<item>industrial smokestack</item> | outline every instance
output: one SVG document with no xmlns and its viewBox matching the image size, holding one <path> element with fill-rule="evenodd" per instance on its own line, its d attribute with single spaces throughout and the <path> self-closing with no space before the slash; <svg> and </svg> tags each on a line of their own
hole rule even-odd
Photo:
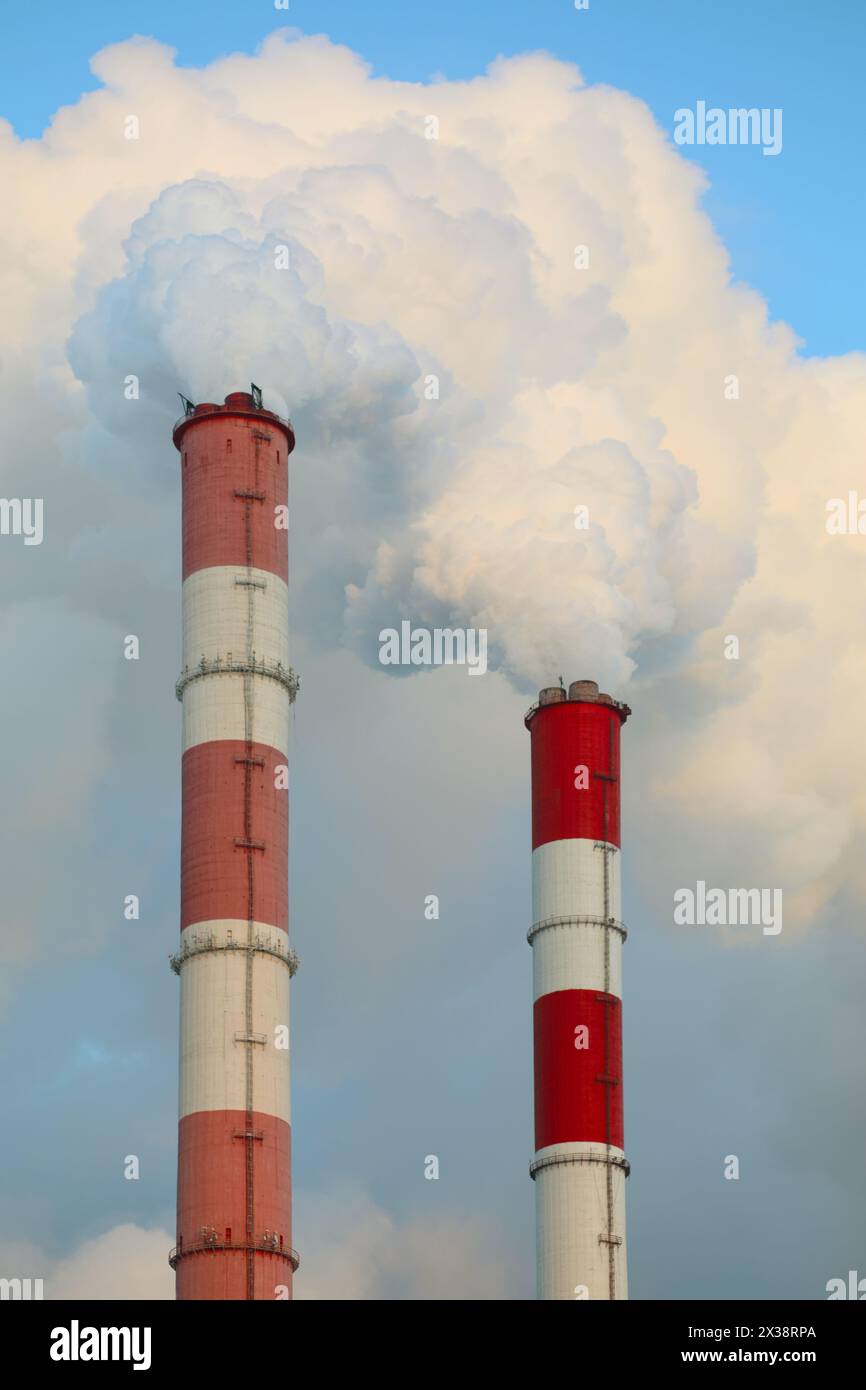
<svg viewBox="0 0 866 1390">
<path fill-rule="evenodd" d="M 576 681 L 568 688 L 543 689 L 525 721 L 531 737 L 532 786 L 533 924 L 527 936 L 533 949 L 534 999 L 535 1155 L 530 1171 L 536 1185 L 537 1291 L 539 1299 L 626 1299 L 625 1182 L 629 1167 L 624 1155 L 621 1044 L 621 946 L 626 934 L 620 908 L 620 729 L 631 711 L 588 681 Z"/>
<path fill-rule="evenodd" d="M 289 422 L 262 408 L 260 391 L 227 395 L 224 405 L 184 403 L 186 414 L 174 427 L 173 440 L 182 457 L 183 513 L 183 669 L 176 688 L 183 710 L 181 894 L 181 947 L 171 962 L 181 982 L 179 1137 L 176 1247 L 171 1254 L 178 1300 L 289 1299 L 297 1258 L 292 1250 L 288 1024 L 290 978 L 298 964 L 288 942 L 288 724 L 297 681 L 288 664 L 288 459 L 295 441 Z"/>
</svg>

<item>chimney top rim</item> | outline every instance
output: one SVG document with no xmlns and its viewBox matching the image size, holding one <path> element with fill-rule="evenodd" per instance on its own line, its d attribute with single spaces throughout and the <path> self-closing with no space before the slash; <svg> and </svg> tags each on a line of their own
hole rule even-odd
<svg viewBox="0 0 866 1390">
<path fill-rule="evenodd" d="M 587 679 L 571 682 L 567 690 L 562 686 L 550 686 L 540 689 L 537 699 L 527 712 L 524 721 L 527 729 L 535 716 L 540 710 L 555 707 L 559 708 L 572 704 L 590 704 L 611 708 L 619 715 L 621 723 L 625 722 L 632 712 L 626 703 L 615 699 L 608 693 L 600 691 L 597 682 Z"/>
</svg>

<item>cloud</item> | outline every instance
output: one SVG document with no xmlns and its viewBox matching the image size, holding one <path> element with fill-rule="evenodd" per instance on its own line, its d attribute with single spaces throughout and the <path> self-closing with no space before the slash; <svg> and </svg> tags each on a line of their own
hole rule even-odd
<svg viewBox="0 0 866 1390">
<path fill-rule="evenodd" d="M 165 1230 L 143 1228 L 133 1224 L 123 1224 L 85 1241 L 75 1250 L 61 1258 L 52 1258 L 33 1245 L 4 1243 L 0 1248 L 0 1266 L 6 1277 L 43 1279 L 43 1298 L 53 1300 L 161 1300 L 174 1298 L 174 1276 L 167 1262 L 167 1253 L 174 1241 Z"/>
<path fill-rule="evenodd" d="M 331 1191 L 314 1194 L 302 1204 L 300 1231 L 304 1238 L 303 1270 L 295 1278 L 296 1299 L 374 1300 L 499 1299 L 506 1298 L 513 1269 L 494 1222 L 479 1216 L 448 1212 L 397 1220 L 357 1186 L 347 1184 Z M 22 1242 L 0 1244 L 0 1273 L 7 1278 L 43 1279 L 43 1297 L 53 1300 L 174 1300 L 174 1275 L 166 1260 L 174 1239 L 168 1232 L 126 1223 L 87 1240 L 64 1257 L 52 1258 L 33 1244 Z"/>
<path fill-rule="evenodd" d="M 303 1205 L 298 1238 L 309 1250 L 296 1277 L 294 1296 L 299 1299 L 374 1300 L 497 1300 L 507 1298 L 515 1274 L 500 1233 L 491 1221 L 473 1214 L 447 1211 L 411 1217 L 401 1222 L 377 1205 L 365 1192 L 349 1184 L 328 1193 L 316 1194 Z"/>
</svg>

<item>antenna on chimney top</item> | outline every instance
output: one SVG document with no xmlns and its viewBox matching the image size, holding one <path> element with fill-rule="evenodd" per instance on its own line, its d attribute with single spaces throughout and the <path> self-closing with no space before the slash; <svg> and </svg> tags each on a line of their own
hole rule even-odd
<svg viewBox="0 0 866 1390">
<path fill-rule="evenodd" d="M 251 383 L 251 392 L 253 399 L 254 408 L 259 409 L 263 409 L 262 400 L 262 389 L 254 383 Z"/>
<path fill-rule="evenodd" d="M 178 392 L 179 398 L 180 398 L 184 408 L 184 413 L 187 418 L 194 413 L 195 407 L 194 403 L 184 396 L 182 393 Z"/>
</svg>

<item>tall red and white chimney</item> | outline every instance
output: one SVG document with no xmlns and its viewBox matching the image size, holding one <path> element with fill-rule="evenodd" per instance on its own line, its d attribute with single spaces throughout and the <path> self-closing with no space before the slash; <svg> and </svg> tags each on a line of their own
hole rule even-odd
<svg viewBox="0 0 866 1390">
<path fill-rule="evenodd" d="M 223 405 L 185 403 L 186 415 L 176 424 L 172 438 L 183 459 L 183 667 L 176 689 L 183 706 L 181 893 L 181 945 L 172 962 L 181 984 L 179 1135 L 176 1247 L 171 1254 L 179 1300 L 271 1300 L 290 1297 L 297 1259 L 292 1250 L 289 1079 L 289 982 L 297 963 L 288 941 L 288 713 L 298 685 L 288 661 L 288 457 L 295 444 L 290 422 L 262 408 L 260 391 L 227 395 Z"/>
<path fill-rule="evenodd" d="M 631 710 L 600 692 L 595 681 L 576 681 L 566 690 L 556 687 L 545 689 L 524 720 L 530 732 L 532 773 L 533 924 L 527 936 L 533 951 L 534 999 L 535 1155 L 530 1171 L 536 1187 L 537 1295 L 544 1300 L 614 1300 L 627 1298 L 625 1227 L 625 1180 L 629 1170 L 623 1148 L 621 989 L 621 947 L 625 936 L 620 903 L 620 730 Z"/>
</svg>

